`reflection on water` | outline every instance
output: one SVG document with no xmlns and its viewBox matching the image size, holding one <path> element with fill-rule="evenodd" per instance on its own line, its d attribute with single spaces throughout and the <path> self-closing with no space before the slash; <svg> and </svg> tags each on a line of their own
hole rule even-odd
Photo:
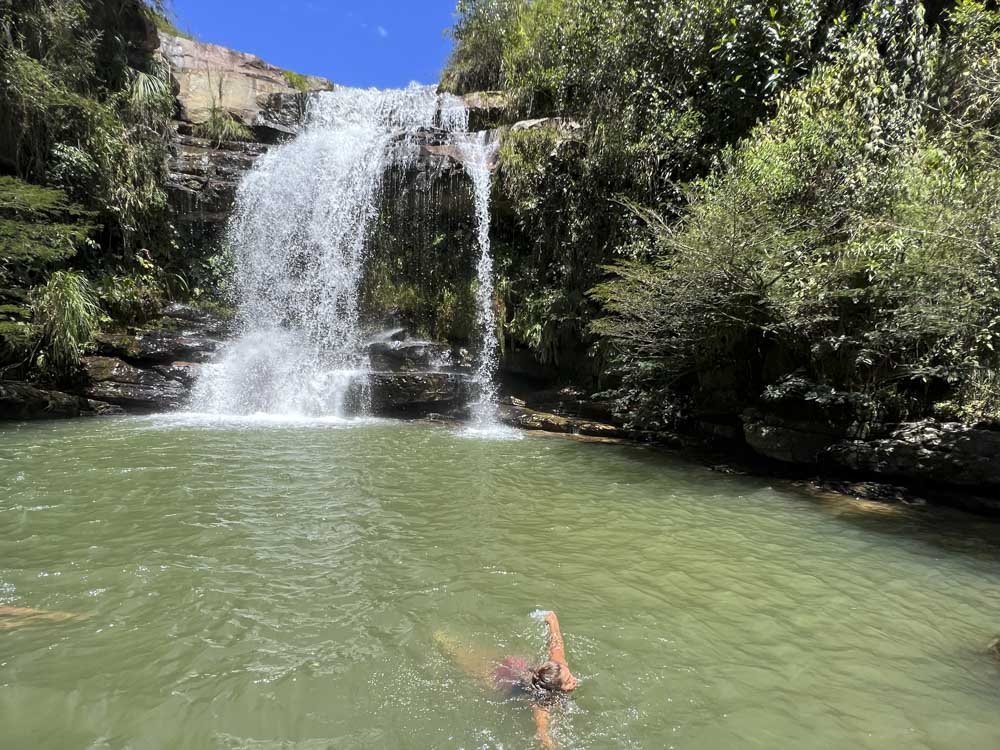
<svg viewBox="0 0 1000 750">
<path fill-rule="evenodd" d="M 758 479 L 720 475 L 645 449 L 538 438 L 509 441 L 469 440 L 450 428 L 381 422 L 229 420 L 187 417 L 80 422 L 0 428 L 0 605 L 88 615 L 85 620 L 42 621 L 0 632 L 0 720 L 6 748 L 534 748 L 531 712 L 479 687 L 434 646 L 433 634 L 441 629 L 499 655 L 542 656 L 545 635 L 532 610 L 557 609 L 567 638 L 568 656 L 582 686 L 555 719 L 555 734 L 562 748 L 995 748 L 1000 742 L 1000 666 L 982 652 L 1000 628 L 1000 539 L 995 525 L 956 514 L 818 500 Z"/>
</svg>

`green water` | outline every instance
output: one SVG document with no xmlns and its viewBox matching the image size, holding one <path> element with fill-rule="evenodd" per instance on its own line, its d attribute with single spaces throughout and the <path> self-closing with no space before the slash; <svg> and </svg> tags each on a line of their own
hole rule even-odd
<svg viewBox="0 0 1000 750">
<path fill-rule="evenodd" d="M 0 605 L 86 614 L 84 621 L 36 623 L 0 632 L 0 746 L 4 750 L 86 748 L 414 748 L 536 748 L 529 709 L 479 688 L 435 648 L 433 634 L 441 629 L 479 649 L 534 658 L 544 651 L 544 632 L 528 614 L 539 606 L 560 612 L 571 666 L 583 681 L 572 701 L 557 710 L 553 723 L 560 748 L 918 748 L 993 749 L 1000 746 L 1000 666 L 981 653 L 1000 628 L 1000 535 L 991 523 L 935 511 L 884 512 L 816 498 L 762 480 L 722 475 L 648 450 L 536 437 L 501 442 L 463 438 L 446 427 L 411 424 L 206 424 L 153 418 L 0 427 Z"/>
</svg>

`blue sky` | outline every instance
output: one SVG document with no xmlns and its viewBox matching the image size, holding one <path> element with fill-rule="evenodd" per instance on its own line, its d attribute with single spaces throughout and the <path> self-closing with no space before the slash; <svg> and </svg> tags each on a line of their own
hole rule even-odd
<svg viewBox="0 0 1000 750">
<path fill-rule="evenodd" d="M 302 73 L 322 76 L 340 84 L 352 86 L 401 87 L 412 81 L 428 84 L 437 82 L 451 47 L 443 32 L 452 25 L 456 0 L 238 0 L 171 0 L 178 27 L 205 41 L 256 54 L 272 64 Z"/>
</svg>

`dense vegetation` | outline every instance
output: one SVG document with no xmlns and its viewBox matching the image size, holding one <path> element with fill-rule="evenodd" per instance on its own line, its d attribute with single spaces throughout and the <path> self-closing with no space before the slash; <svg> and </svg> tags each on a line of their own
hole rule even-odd
<svg viewBox="0 0 1000 750">
<path fill-rule="evenodd" d="M 79 354 L 100 321 L 150 308 L 176 278 L 169 273 L 175 251 L 166 217 L 165 168 L 168 128 L 174 105 L 167 68 L 156 52 L 155 20 L 162 8 L 134 0 L 15 0 L 0 6 L 0 198 L 0 365 L 6 375 L 32 374 L 59 380 L 74 374 Z"/>
<path fill-rule="evenodd" d="M 521 116 L 564 118 L 507 134 L 502 147 L 498 234 L 509 339 L 580 380 L 602 379 L 637 426 L 657 430 L 695 420 L 732 420 L 766 391 L 804 380 L 830 392 L 855 393 L 871 419 L 889 420 L 933 415 L 971 420 L 1000 417 L 1000 16 L 992 6 L 967 0 L 954 5 L 796 0 L 771 5 L 699 0 L 462 0 L 454 33 L 457 44 L 444 84 L 456 92 L 500 88 Z"/>
</svg>

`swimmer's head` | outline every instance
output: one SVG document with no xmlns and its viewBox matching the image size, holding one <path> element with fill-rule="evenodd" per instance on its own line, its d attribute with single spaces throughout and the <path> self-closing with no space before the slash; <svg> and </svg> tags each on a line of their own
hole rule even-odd
<svg viewBox="0 0 1000 750">
<path fill-rule="evenodd" d="M 577 681 L 567 668 L 558 662 L 549 660 L 531 672 L 531 686 L 534 691 L 546 693 L 571 692 L 577 688 Z"/>
</svg>

